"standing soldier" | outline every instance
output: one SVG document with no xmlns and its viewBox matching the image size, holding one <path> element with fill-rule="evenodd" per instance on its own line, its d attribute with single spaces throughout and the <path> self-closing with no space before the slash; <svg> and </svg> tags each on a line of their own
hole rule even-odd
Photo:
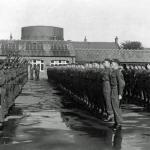
<svg viewBox="0 0 150 150">
<path fill-rule="evenodd" d="M 103 63 L 104 68 L 102 80 L 103 80 L 103 88 L 102 86 L 103 90 L 103 93 L 106 106 L 107 114 L 107 119 L 104 121 L 111 121 L 113 116 L 113 112 L 111 102 L 111 94 L 110 79 L 110 71 L 111 73 L 110 65 L 110 61 L 109 59 L 105 59 Z"/>
<path fill-rule="evenodd" d="M 40 68 L 39 63 L 35 68 L 35 79 L 38 80 L 39 80 Z"/>
<path fill-rule="evenodd" d="M 121 110 L 119 107 L 119 102 L 122 98 L 123 91 L 125 84 L 122 73 L 120 72 L 119 67 L 119 60 L 115 59 L 114 59 L 111 64 L 112 70 L 110 77 L 111 93 L 111 97 L 112 107 L 114 115 L 114 120 L 115 122 L 114 127 L 117 129 L 121 128 L 121 125 L 123 121 Z"/>
<path fill-rule="evenodd" d="M 34 69 L 32 65 L 30 65 L 30 79 L 33 80 L 33 77 Z"/>
</svg>

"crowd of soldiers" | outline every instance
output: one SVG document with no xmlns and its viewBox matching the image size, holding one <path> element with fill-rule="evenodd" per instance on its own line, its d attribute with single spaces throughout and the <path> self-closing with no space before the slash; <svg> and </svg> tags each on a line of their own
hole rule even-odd
<svg viewBox="0 0 150 150">
<path fill-rule="evenodd" d="M 96 112 L 101 113 L 105 121 L 110 121 L 114 120 L 115 124 L 113 125 L 117 128 L 120 128 L 123 120 L 121 112 L 120 106 L 122 102 L 133 103 L 138 102 L 142 106 L 149 107 L 150 105 L 150 64 L 139 66 L 141 65 L 134 65 L 120 64 L 118 60 L 114 59 L 114 60 L 105 59 L 102 63 L 89 63 L 82 65 L 78 65 L 72 64 L 72 65 L 52 67 L 48 69 L 47 74 L 48 72 L 48 78 L 53 80 L 62 87 L 70 93 L 71 95 L 76 96 L 83 102 L 91 109 Z"/>
<path fill-rule="evenodd" d="M 14 57 L 13 55 L 13 57 L 9 57 L 3 60 L 1 60 L 0 67 L 0 124 L 1 126 L 3 122 L 5 117 L 8 113 L 10 108 L 14 105 L 14 101 L 17 96 L 19 95 L 22 90 L 23 85 L 27 82 L 28 76 L 28 64 L 27 60 L 24 59 L 18 56 Z"/>
<path fill-rule="evenodd" d="M 124 99 L 125 100 L 129 103 L 138 103 L 142 106 L 149 108 L 150 104 L 150 64 L 147 64 L 143 65 L 123 65 L 122 69 L 121 69 L 124 76 L 124 77 L 126 84 L 123 95 Z"/>
<path fill-rule="evenodd" d="M 111 61 L 109 59 L 105 59 L 100 65 L 96 63 L 83 65 L 73 65 L 69 66 L 53 67 L 48 69 L 48 79 L 52 79 L 67 90 L 70 94 L 75 95 L 81 100 L 91 109 L 106 116 L 105 121 L 110 121 L 114 120 L 114 127 L 116 128 L 120 128 L 122 123 L 123 119 L 122 120 L 121 110 L 119 106 L 119 102 L 122 98 L 123 91 L 125 84 L 122 73 L 121 72 L 119 68 L 119 60 L 115 59 Z"/>
</svg>

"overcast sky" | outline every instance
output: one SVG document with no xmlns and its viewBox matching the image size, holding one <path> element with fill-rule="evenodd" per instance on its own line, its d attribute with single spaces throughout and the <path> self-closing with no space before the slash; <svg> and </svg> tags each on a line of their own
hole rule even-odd
<svg viewBox="0 0 150 150">
<path fill-rule="evenodd" d="M 8 39 L 11 32 L 14 39 L 20 39 L 21 35 L 21 26 L 38 25 L 45 25 L 63 27 L 64 29 L 64 36 L 65 40 L 83 41 L 85 34 L 87 37 L 88 41 L 114 41 L 115 36 L 119 36 L 119 42 L 122 42 L 126 40 L 141 41 L 144 47 L 150 47 L 150 0 L 0 0 L 0 39 Z"/>
</svg>

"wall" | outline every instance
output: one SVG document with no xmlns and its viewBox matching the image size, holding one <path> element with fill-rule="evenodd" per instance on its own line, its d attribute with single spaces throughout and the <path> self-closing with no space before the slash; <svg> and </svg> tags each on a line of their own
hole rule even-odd
<svg viewBox="0 0 150 150">
<path fill-rule="evenodd" d="M 77 49 L 79 50 L 75 50 L 76 60 L 76 62 L 86 62 L 101 61 L 105 59 L 106 58 L 114 59 L 114 58 L 118 59 L 122 62 L 150 62 L 150 50 L 127 50 L 119 49 L 121 50 L 109 49 L 105 50 L 105 49 L 100 50 L 96 49 L 98 50 L 88 49 Z"/>
</svg>

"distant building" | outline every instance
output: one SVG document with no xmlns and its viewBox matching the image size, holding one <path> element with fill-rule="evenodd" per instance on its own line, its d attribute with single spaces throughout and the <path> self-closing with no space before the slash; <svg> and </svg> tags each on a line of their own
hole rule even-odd
<svg viewBox="0 0 150 150">
<path fill-rule="evenodd" d="M 43 71 L 47 66 L 54 65 L 60 65 L 67 64 L 76 63 L 80 62 L 78 50 L 86 50 L 95 49 L 99 50 L 104 49 L 119 49 L 118 45 L 114 42 L 87 42 L 86 36 L 83 42 L 68 41 L 64 41 L 64 37 L 63 28 L 48 26 L 29 26 L 27 27 L 22 27 L 21 32 L 21 40 L 16 40 L 12 39 L 12 33 L 10 36 L 10 40 L 0 40 L 0 54 L 1 58 L 5 57 L 8 53 L 9 51 L 14 52 L 19 52 L 19 54 L 28 59 L 32 65 L 35 65 L 40 64 L 40 70 Z"/>
<path fill-rule="evenodd" d="M 44 41 L 45 39 L 45 41 L 54 40 L 64 40 L 63 30 L 64 29 L 59 27 L 45 26 L 30 26 L 26 27 L 22 27 L 21 34 L 21 40 L 40 40 Z"/>
<path fill-rule="evenodd" d="M 23 57 L 27 58 L 32 65 L 36 65 L 39 64 L 40 66 L 40 72 L 44 72 L 48 66 L 55 65 L 61 65 L 75 63 L 81 63 L 90 62 L 101 61 L 105 58 L 117 58 L 121 60 L 123 62 L 136 62 L 141 61 L 150 62 L 149 57 L 150 59 L 150 51 L 146 50 L 145 51 L 141 50 L 133 50 L 129 51 L 125 50 L 121 50 L 118 43 L 118 37 L 117 37 L 112 41 L 114 42 L 89 42 L 85 36 L 84 41 L 80 42 L 74 41 L 65 41 L 64 38 L 63 28 L 48 26 L 30 26 L 28 27 L 23 27 L 21 31 L 21 40 L 14 40 L 12 36 L 12 34 L 10 34 L 10 39 L 8 40 L 0 40 L 0 57 L 1 59 L 6 57 L 6 55 L 10 52 L 14 53 L 18 53 Z"/>
</svg>

